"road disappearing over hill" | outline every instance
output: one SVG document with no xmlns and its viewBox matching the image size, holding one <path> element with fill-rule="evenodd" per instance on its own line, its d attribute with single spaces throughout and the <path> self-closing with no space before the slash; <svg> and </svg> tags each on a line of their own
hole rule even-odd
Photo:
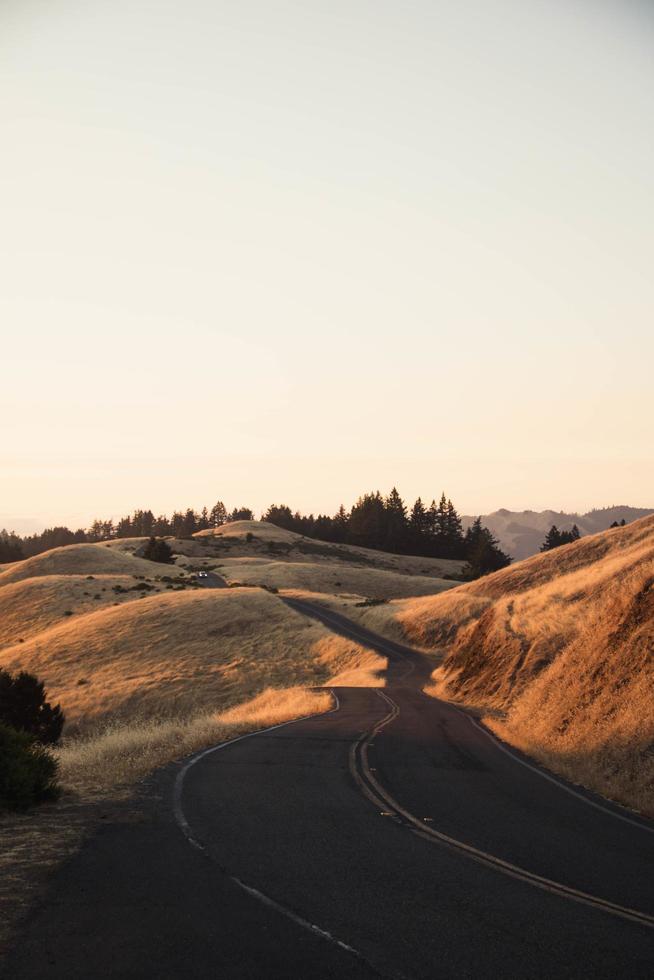
<svg viewBox="0 0 654 980">
<path fill-rule="evenodd" d="M 335 688 L 333 711 L 241 738 L 160 773 L 141 802 L 116 811 L 53 882 L 50 900 L 32 916 L 5 975 L 31 977 L 391 977 L 395 978 L 474 977 L 651 977 L 654 945 L 654 832 L 650 823 L 554 779 L 496 741 L 471 715 L 421 693 L 431 667 L 420 654 L 369 632 L 327 609 L 300 600 L 285 600 L 294 608 L 388 657 L 383 688 Z"/>
</svg>

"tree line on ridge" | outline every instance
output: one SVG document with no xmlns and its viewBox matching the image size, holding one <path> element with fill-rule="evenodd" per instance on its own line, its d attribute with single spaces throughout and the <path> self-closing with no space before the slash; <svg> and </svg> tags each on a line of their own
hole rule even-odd
<svg viewBox="0 0 654 980">
<path fill-rule="evenodd" d="M 443 493 L 438 503 L 434 499 L 427 507 L 419 497 L 409 509 L 394 487 L 386 497 L 377 491 L 361 495 L 348 512 L 342 504 L 335 515 L 303 515 L 284 504 L 273 504 L 262 515 L 262 519 L 300 535 L 334 543 L 348 544 L 395 553 L 461 560 L 467 562 L 466 577 L 474 578 L 509 565 L 511 558 L 500 549 L 499 543 L 478 517 L 464 533 L 461 519 L 451 500 Z M 188 537 L 198 531 L 211 529 L 232 521 L 254 519 L 251 508 L 241 507 L 228 511 L 223 502 L 219 500 L 211 509 L 176 511 L 169 517 L 163 515 L 155 516 L 151 510 L 138 510 L 115 521 L 96 518 L 89 528 L 72 531 L 66 527 L 50 528 L 41 533 L 23 537 L 6 531 L 0 531 L 0 562 L 16 561 L 62 545 L 85 542 L 95 542 L 128 537 Z"/>
</svg>

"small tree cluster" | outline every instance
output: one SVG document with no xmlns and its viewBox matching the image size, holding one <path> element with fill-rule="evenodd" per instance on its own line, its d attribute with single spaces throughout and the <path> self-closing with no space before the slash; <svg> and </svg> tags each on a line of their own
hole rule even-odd
<svg viewBox="0 0 654 980">
<path fill-rule="evenodd" d="M 465 539 L 467 564 L 464 573 L 465 578 L 475 579 L 508 566 L 511 562 L 511 557 L 500 549 L 499 543 L 488 528 L 484 527 L 481 522 L 481 517 L 477 517 L 466 533 Z"/>
<path fill-rule="evenodd" d="M 553 524 L 547 533 L 540 550 L 542 552 L 552 550 L 563 545 L 575 542 L 580 539 L 580 531 L 575 523 L 570 531 L 560 530 Z"/>
<path fill-rule="evenodd" d="M 172 550 L 165 540 L 150 537 L 143 551 L 143 558 L 155 562 L 168 564 L 172 562 Z"/>
</svg>

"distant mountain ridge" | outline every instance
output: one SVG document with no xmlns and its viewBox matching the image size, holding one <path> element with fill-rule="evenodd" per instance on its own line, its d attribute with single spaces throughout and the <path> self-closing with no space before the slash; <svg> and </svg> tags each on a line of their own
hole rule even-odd
<svg viewBox="0 0 654 980">
<path fill-rule="evenodd" d="M 575 523 L 583 536 L 596 533 L 608 529 L 614 521 L 630 523 L 640 518 L 654 514 L 654 508 L 638 508 L 627 506 L 613 506 L 599 509 L 594 509 L 584 514 L 570 513 L 547 510 L 538 512 L 529 510 L 518 512 L 502 508 L 487 515 L 482 515 L 482 521 L 498 539 L 502 548 L 516 560 L 526 558 L 538 552 L 547 532 L 552 525 L 556 525 L 559 529 L 570 530 Z M 462 516 L 462 522 L 465 530 L 472 522 L 475 516 Z"/>
</svg>

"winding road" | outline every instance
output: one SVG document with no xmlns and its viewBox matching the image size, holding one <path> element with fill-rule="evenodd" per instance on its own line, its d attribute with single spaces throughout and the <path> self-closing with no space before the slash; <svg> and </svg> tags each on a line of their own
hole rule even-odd
<svg viewBox="0 0 654 980">
<path fill-rule="evenodd" d="M 330 610 L 297 600 L 284 600 L 298 612 L 318 618 L 331 629 L 376 649 L 389 660 L 379 688 L 335 688 L 333 711 L 250 735 L 207 751 L 157 774 L 136 801 L 107 813 L 106 821 L 54 880 L 47 900 L 32 916 L 6 966 L 6 977 L 257 978 L 651 977 L 654 973 L 654 825 L 557 779 L 501 743 L 467 713 L 421 693 L 430 668 L 418 653 L 371 633 Z"/>
</svg>

